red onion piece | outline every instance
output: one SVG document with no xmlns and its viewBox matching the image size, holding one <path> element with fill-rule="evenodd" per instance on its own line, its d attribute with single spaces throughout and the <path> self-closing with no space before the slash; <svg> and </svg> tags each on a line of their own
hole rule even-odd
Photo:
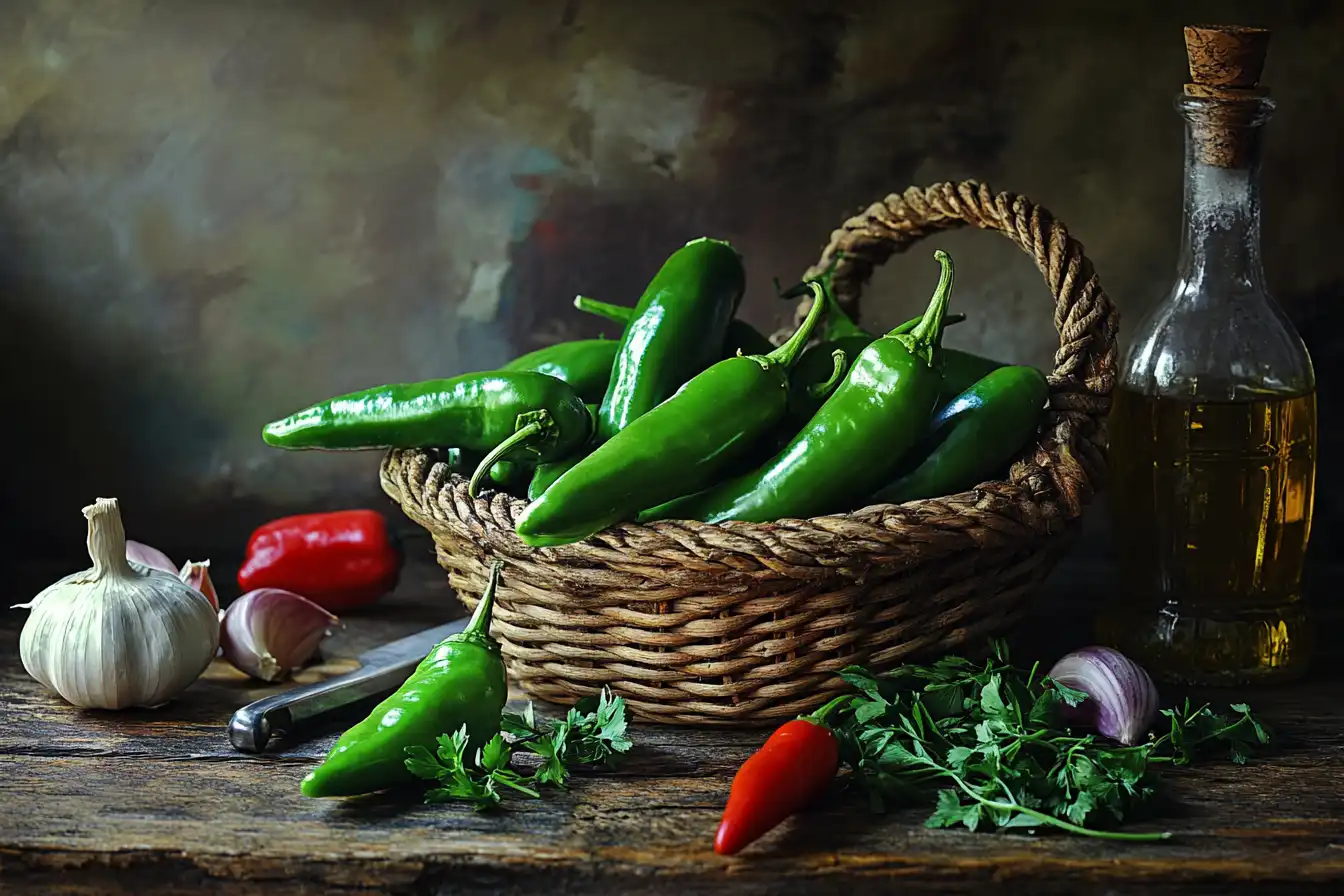
<svg viewBox="0 0 1344 896">
<path fill-rule="evenodd" d="M 295 593 L 275 588 L 263 588 L 248 592 L 225 609 L 222 616 L 220 642 L 224 658 L 241 671 L 265 681 L 279 681 L 311 659 L 321 642 L 339 622 L 337 618 L 316 604 Z"/>
<path fill-rule="evenodd" d="M 1063 706 L 1062 710 L 1068 719 L 1093 728 L 1101 734 L 1131 746 L 1140 742 L 1148 732 L 1157 714 L 1159 699 L 1155 685 L 1142 667 L 1114 649 L 1101 646 L 1089 646 L 1073 652 L 1060 659 L 1049 672 L 1049 677 L 1059 683 L 1088 694 L 1088 699 L 1076 707 Z"/>
<path fill-rule="evenodd" d="M 142 566 L 167 572 L 177 576 L 179 569 L 162 551 L 139 542 L 126 539 L 126 555 L 128 560 Z"/>
</svg>

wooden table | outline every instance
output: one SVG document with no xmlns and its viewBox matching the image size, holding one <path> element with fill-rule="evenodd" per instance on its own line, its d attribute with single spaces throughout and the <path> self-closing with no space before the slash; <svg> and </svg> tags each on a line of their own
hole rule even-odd
<svg viewBox="0 0 1344 896">
<path fill-rule="evenodd" d="M 1125 845 L 1059 836 L 1011 836 L 924 829 L 925 808 L 875 818 L 856 803 L 840 797 L 791 821 L 737 859 L 719 859 L 709 848 L 732 774 L 764 734 L 634 726 L 637 750 L 618 772 L 579 776 L 571 789 L 491 815 L 383 796 L 344 803 L 301 799 L 298 781 L 331 744 L 330 737 L 257 758 L 232 751 L 223 728 L 234 709 L 269 692 L 217 668 L 169 707 L 156 712 L 87 714 L 64 705 L 26 676 L 17 657 L 17 633 L 25 614 L 0 612 L 0 892 L 19 894 L 271 894 L 607 893 L 832 892 L 981 893 L 1006 883 L 1037 893 L 1340 893 L 1344 882 L 1344 680 L 1315 679 L 1290 689 L 1244 694 L 1290 741 L 1280 755 L 1245 767 L 1216 764 L 1172 775 L 1176 806 L 1160 826 L 1176 833 L 1174 840 L 1154 845 Z M 446 620 L 459 612 L 440 574 L 417 566 L 376 614 L 347 617 L 347 630 L 330 643 L 329 655 L 341 657 Z M 1048 625 L 1027 626 L 1019 652 L 1032 649 L 1031 633 L 1057 639 L 1084 620 L 1066 569 L 1037 604 Z"/>
</svg>

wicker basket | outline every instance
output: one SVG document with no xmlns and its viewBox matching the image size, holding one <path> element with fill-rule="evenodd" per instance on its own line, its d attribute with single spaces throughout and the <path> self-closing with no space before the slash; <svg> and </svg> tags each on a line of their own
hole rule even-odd
<svg viewBox="0 0 1344 896">
<path fill-rule="evenodd" d="M 813 274 L 843 250 L 835 281 L 836 296 L 851 312 L 875 265 L 930 233 L 971 225 L 1000 232 L 1034 258 L 1056 300 L 1054 320 L 1061 339 L 1050 381 L 1051 403 L 1040 437 L 1013 462 L 1008 481 L 987 482 L 963 494 L 806 520 L 712 525 L 682 521 L 619 525 L 581 543 L 546 549 L 527 548 L 512 531 L 526 503 L 499 492 L 469 498 L 466 483 L 425 451 L 391 451 L 382 462 L 381 485 L 410 518 L 429 529 L 452 586 L 473 607 L 495 557 L 507 563 L 493 624 L 514 679 L 534 698 L 565 703 L 610 684 L 640 720 L 684 724 L 756 724 L 782 720 L 815 707 L 845 687 L 835 672 L 854 662 L 881 668 L 958 649 L 971 649 L 1007 629 L 1055 563 L 1104 472 L 1105 418 L 1114 377 L 1116 315 L 1079 243 L 1048 212 L 1022 197 L 964 181 L 889 196 L 835 231 Z"/>
</svg>

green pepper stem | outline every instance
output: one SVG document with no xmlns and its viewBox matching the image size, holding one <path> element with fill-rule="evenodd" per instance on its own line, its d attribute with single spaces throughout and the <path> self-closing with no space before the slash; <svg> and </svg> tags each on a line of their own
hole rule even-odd
<svg viewBox="0 0 1344 896">
<path fill-rule="evenodd" d="M 903 335 L 912 332 L 916 326 L 924 319 L 920 316 L 911 319 L 899 325 L 892 331 L 890 335 Z M 945 315 L 943 321 L 943 326 L 944 330 L 947 328 L 963 322 L 967 319 L 965 314 L 958 313 Z"/>
<path fill-rule="evenodd" d="M 897 339 L 915 356 L 921 359 L 929 366 L 933 366 L 940 346 L 943 329 L 943 320 L 952 289 L 954 278 L 953 264 L 950 256 L 940 248 L 933 253 L 942 268 L 939 281 L 928 307 L 920 321 L 908 334 L 889 333 L 888 337 Z"/>
<path fill-rule="evenodd" d="M 834 276 L 839 264 L 846 256 L 844 252 L 838 251 L 833 257 L 829 265 L 817 278 L 825 287 L 827 304 L 825 324 L 819 336 L 824 341 L 832 341 L 845 338 L 863 336 L 870 338 L 876 338 L 875 334 L 869 333 L 846 314 L 834 297 L 832 286 Z M 777 278 L 774 281 L 776 292 L 781 299 L 789 299 L 801 297 L 807 289 L 807 282 L 800 283 L 786 290 L 782 289 Z"/>
<path fill-rule="evenodd" d="M 818 281 L 808 281 L 807 285 L 812 291 L 814 299 L 807 316 L 799 327 L 786 342 L 766 355 L 768 359 L 783 366 L 786 370 L 792 367 L 800 355 L 805 344 L 810 340 L 813 330 L 828 307 L 826 300 L 827 291 L 824 285 Z"/>
<path fill-rule="evenodd" d="M 829 701 L 821 707 L 809 714 L 798 717 L 802 720 L 808 721 L 818 725 L 826 726 L 826 718 L 833 710 L 851 700 L 853 695 L 847 693 L 836 697 Z"/>
<path fill-rule="evenodd" d="M 470 636 L 486 638 L 490 637 L 490 628 L 495 598 L 501 573 L 504 565 L 502 561 L 497 560 L 493 563 L 489 580 L 485 590 L 468 624 L 462 632 L 463 636 Z"/>
<path fill-rule="evenodd" d="M 584 296 L 576 296 L 573 302 L 575 309 L 623 324 L 628 323 L 634 315 L 635 308 L 604 302 Z"/>
<path fill-rule="evenodd" d="M 829 379 L 822 383 L 815 383 L 809 386 L 807 391 L 809 396 L 814 399 L 823 399 L 829 396 L 845 375 L 847 367 L 847 356 L 843 350 L 837 349 L 832 352 L 834 367 Z"/>
<path fill-rule="evenodd" d="M 538 418 L 521 427 L 502 441 L 483 458 L 474 471 L 469 482 L 468 494 L 473 499 L 478 496 L 480 483 L 484 480 L 495 463 L 525 442 L 542 433 L 552 424 L 549 413 L 541 411 Z"/>
</svg>

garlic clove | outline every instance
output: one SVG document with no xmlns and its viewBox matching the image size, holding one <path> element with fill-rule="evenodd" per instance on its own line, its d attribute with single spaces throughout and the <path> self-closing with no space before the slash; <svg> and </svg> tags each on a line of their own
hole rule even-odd
<svg viewBox="0 0 1344 896">
<path fill-rule="evenodd" d="M 93 567 L 52 584 L 27 605 L 32 610 L 20 634 L 20 658 L 27 673 L 77 707 L 106 709 L 159 706 L 166 703 L 195 681 L 216 655 L 220 623 L 208 600 L 171 573 L 128 560 L 126 538 L 116 499 L 99 499 L 83 511 L 88 523 L 88 548 Z"/>
<path fill-rule="evenodd" d="M 1060 659 L 1047 675 L 1056 682 L 1085 693 L 1088 699 L 1076 707 L 1063 706 L 1065 718 L 1093 728 L 1101 734 L 1130 746 L 1138 744 L 1148 732 L 1158 712 L 1159 698 L 1156 687 L 1144 669 L 1119 651 L 1104 646 L 1090 646 L 1073 652 Z"/>
<path fill-rule="evenodd" d="M 210 560 L 204 561 L 187 561 L 178 574 L 180 579 L 190 587 L 203 594 L 210 602 L 212 606 L 217 612 L 220 608 L 217 593 L 209 572 Z"/>
<path fill-rule="evenodd" d="M 331 627 L 340 625 L 339 619 L 321 607 L 296 593 L 277 588 L 262 588 L 246 593 L 223 611 L 220 642 L 224 658 L 241 671 L 267 682 L 280 681 L 313 657 L 323 639 L 330 634 Z"/>
<path fill-rule="evenodd" d="M 178 572 L 177 566 L 162 552 L 148 545 L 132 540 L 126 539 L 126 557 L 133 564 L 174 574 Z"/>
</svg>

